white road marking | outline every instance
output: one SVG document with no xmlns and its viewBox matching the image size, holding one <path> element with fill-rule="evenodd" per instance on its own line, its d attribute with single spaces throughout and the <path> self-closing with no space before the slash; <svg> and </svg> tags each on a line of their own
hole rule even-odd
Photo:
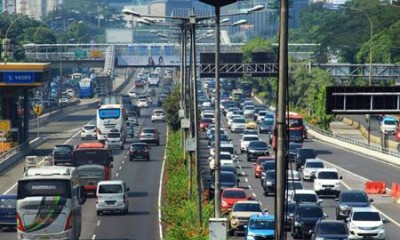
<svg viewBox="0 0 400 240">
<path fill-rule="evenodd" d="M 99 227 L 101 223 L 101 220 L 98 220 L 96 226 Z"/>
<path fill-rule="evenodd" d="M 255 193 L 253 191 L 252 195 L 255 197 L 257 197 Z"/>
<path fill-rule="evenodd" d="M 248 182 L 248 178 L 245 178 L 245 181 Z"/>
<path fill-rule="evenodd" d="M 248 185 L 249 190 L 252 190 L 252 186 L 250 185 Z"/>
<path fill-rule="evenodd" d="M 125 161 L 123 159 L 122 164 L 125 164 Z"/>
<path fill-rule="evenodd" d="M 92 236 L 92 240 L 96 239 L 96 235 L 95 234 Z"/>
<path fill-rule="evenodd" d="M 120 165 L 119 170 L 122 170 L 122 166 L 121 167 Z"/>
<path fill-rule="evenodd" d="M 119 175 L 118 171 L 116 174 L 116 177 L 120 176 Z"/>
<path fill-rule="evenodd" d="M 158 200 L 158 214 L 159 230 L 159 234 L 160 238 L 158 239 L 163 240 L 164 238 L 163 232 L 162 217 L 161 207 L 162 203 L 162 190 L 164 173 L 166 158 L 167 158 L 166 153 L 166 146 L 164 149 L 164 156 L 162 165 L 161 169 L 159 185 Z M 165 146 L 169 145 L 168 144 L 168 133 L 169 129 L 167 125 L 166 134 L 166 138 L 167 140 Z"/>
<path fill-rule="evenodd" d="M 5 195 L 9 193 L 13 188 L 17 186 L 17 183 L 16 183 L 13 185 L 3 193 Z"/>
</svg>

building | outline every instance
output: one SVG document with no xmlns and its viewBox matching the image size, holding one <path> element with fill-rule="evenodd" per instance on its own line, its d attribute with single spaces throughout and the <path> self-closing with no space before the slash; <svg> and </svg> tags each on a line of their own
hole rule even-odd
<svg viewBox="0 0 400 240">
<path fill-rule="evenodd" d="M 49 12 L 55 10 L 58 5 L 63 3 L 62 2 L 61 0 L 2 0 L 5 1 L 9 1 L 7 2 L 15 1 L 16 5 L 15 9 L 17 13 L 26 15 L 30 18 L 34 19 L 39 20 L 43 19 Z"/>
</svg>

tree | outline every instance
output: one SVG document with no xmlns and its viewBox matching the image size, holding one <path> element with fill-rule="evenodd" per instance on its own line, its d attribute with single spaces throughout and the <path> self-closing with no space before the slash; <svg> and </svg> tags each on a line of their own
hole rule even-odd
<svg viewBox="0 0 400 240">
<path fill-rule="evenodd" d="M 180 89 L 179 85 L 177 85 L 166 99 L 163 104 L 163 108 L 165 113 L 165 118 L 168 125 L 171 129 L 171 130 L 175 131 L 179 129 L 180 127 L 180 121 L 179 114 L 180 104 L 179 106 L 180 100 Z"/>
</svg>

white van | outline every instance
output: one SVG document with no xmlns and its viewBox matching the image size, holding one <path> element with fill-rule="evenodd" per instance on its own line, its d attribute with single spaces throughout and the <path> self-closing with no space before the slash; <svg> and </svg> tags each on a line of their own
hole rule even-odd
<svg viewBox="0 0 400 240">
<path fill-rule="evenodd" d="M 96 193 L 97 198 L 96 201 L 96 211 L 98 216 L 105 212 L 122 212 L 123 214 L 127 214 L 129 209 L 128 191 L 131 191 L 126 185 L 124 181 L 120 180 L 107 180 L 98 182 Z"/>
<path fill-rule="evenodd" d="M 396 120 L 392 117 L 385 117 L 382 121 L 380 125 L 380 129 L 382 133 L 394 134 L 396 130 L 397 126 L 397 124 Z"/>
</svg>

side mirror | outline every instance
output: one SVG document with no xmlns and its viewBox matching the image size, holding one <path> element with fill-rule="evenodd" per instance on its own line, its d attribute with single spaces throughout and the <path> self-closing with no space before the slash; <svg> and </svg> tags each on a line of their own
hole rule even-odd
<svg viewBox="0 0 400 240">
<path fill-rule="evenodd" d="M 320 204 L 324 202 L 322 201 L 324 200 L 320 199 L 318 200 L 318 204 Z"/>
<path fill-rule="evenodd" d="M 329 216 L 325 213 L 323 213 L 324 218 L 328 218 Z"/>
<path fill-rule="evenodd" d="M 269 212 L 268 209 L 263 209 L 263 213 L 264 212 L 268 213 Z"/>
<path fill-rule="evenodd" d="M 308 234 L 311 235 L 313 234 L 313 230 L 309 230 Z"/>
<path fill-rule="evenodd" d="M 250 196 L 246 198 L 248 199 L 246 200 L 251 200 L 249 201 L 254 200 L 255 200 L 255 198 L 251 196 Z"/>
<path fill-rule="evenodd" d="M 369 202 L 374 202 L 374 199 L 369 199 Z"/>
<path fill-rule="evenodd" d="M 339 179 L 341 179 L 342 181 L 343 177 L 341 175 Z"/>
<path fill-rule="evenodd" d="M 351 222 L 350 218 L 348 218 L 350 217 L 346 218 L 346 222 Z"/>
<path fill-rule="evenodd" d="M 239 177 L 237 180 L 238 184 L 240 181 Z"/>
<path fill-rule="evenodd" d="M 385 224 L 390 223 L 390 221 L 388 219 L 384 218 L 383 217 L 382 222 Z"/>
<path fill-rule="evenodd" d="M 110 167 L 113 168 L 113 164 L 111 164 Z"/>
</svg>

